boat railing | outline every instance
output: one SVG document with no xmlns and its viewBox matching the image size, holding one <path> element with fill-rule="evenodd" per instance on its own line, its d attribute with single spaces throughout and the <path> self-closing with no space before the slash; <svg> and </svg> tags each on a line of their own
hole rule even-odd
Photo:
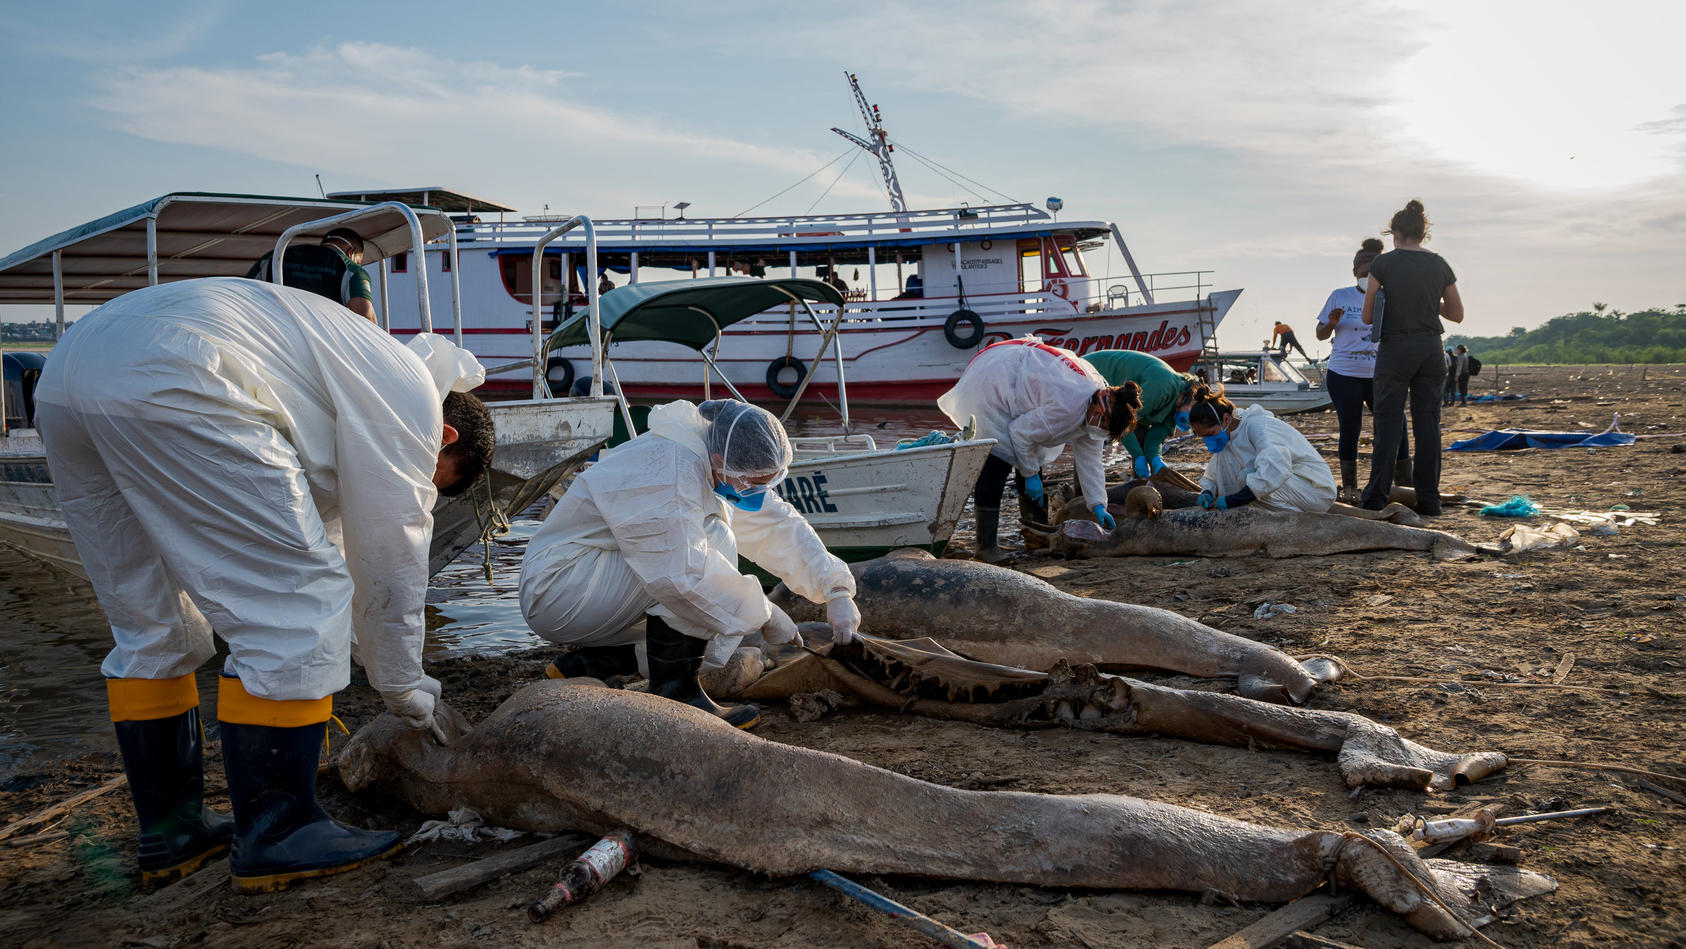
<svg viewBox="0 0 1686 949">
<path fill-rule="evenodd" d="M 283 282 L 285 251 L 294 238 L 305 233 L 324 233 L 337 227 L 389 213 L 397 213 L 406 221 L 411 237 L 411 250 L 419 257 L 425 244 L 417 209 L 396 201 L 389 201 L 303 222 L 288 228 L 279 235 L 271 259 L 276 263 L 270 267 L 270 282 L 279 285 Z M 423 280 L 416 284 L 420 328 L 424 332 L 432 332 L 432 316 L 427 281 Z M 460 289 L 454 268 L 451 274 L 452 313 L 455 344 L 463 345 Z M 446 231 L 452 261 L 457 258 L 457 245 L 455 229 L 449 225 L 449 217 L 439 209 L 421 208 L 418 213 L 439 216 L 447 221 Z M 149 230 L 149 256 L 156 283 L 155 244 Z M 382 329 L 390 329 L 389 315 L 382 312 Z"/>
<path fill-rule="evenodd" d="M 983 228 L 1046 223 L 1051 215 L 1031 204 L 1018 204 L 896 212 L 892 211 L 851 214 L 741 218 L 664 218 L 605 220 L 596 223 L 599 241 L 619 245 L 668 244 L 676 241 L 729 244 L 734 242 L 797 241 L 808 239 L 821 243 L 844 239 L 882 238 L 889 239 L 939 233 L 962 233 Z M 465 242 L 528 245 L 562 218 L 553 216 L 537 216 L 518 221 L 484 222 L 457 227 Z"/>
</svg>

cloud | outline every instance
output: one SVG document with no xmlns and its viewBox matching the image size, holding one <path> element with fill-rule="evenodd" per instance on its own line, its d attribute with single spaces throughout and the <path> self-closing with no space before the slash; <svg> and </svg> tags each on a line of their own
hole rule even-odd
<svg viewBox="0 0 1686 949">
<path fill-rule="evenodd" d="M 470 181 L 504 200 L 596 211 L 686 198 L 713 197 L 721 177 L 757 179 L 752 190 L 773 190 L 823 166 L 830 156 L 683 129 L 628 109 L 591 104 L 571 83 L 578 74 L 532 67 L 449 60 L 420 49 L 350 41 L 300 54 L 274 53 L 237 68 L 129 66 L 103 77 L 92 105 L 112 116 L 121 131 L 162 142 L 223 149 L 347 176 L 401 185 Z M 881 200 L 859 177 L 838 182 L 834 194 Z M 741 209 L 716 206 L 705 212 L 723 217 Z"/>
</svg>

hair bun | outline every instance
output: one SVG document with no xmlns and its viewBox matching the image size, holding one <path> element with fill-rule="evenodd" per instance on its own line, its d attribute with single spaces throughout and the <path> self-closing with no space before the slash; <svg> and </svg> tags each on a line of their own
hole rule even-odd
<svg viewBox="0 0 1686 949">
<path fill-rule="evenodd" d="M 1407 202 L 1405 209 L 1406 211 L 1411 212 L 1421 213 L 1425 210 L 1424 205 L 1418 200 L 1412 199 Z"/>
<path fill-rule="evenodd" d="M 1361 246 L 1361 252 L 1378 254 L 1383 250 L 1383 245 L 1379 238 L 1370 237 L 1363 240 Z"/>
</svg>

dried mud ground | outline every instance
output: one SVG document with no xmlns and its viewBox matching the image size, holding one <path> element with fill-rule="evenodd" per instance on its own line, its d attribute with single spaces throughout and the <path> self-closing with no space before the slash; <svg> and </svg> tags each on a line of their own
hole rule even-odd
<svg viewBox="0 0 1686 949">
<path fill-rule="evenodd" d="M 1663 516 L 1660 526 L 1634 526 L 1567 551 L 1446 564 L 1412 552 L 1278 560 L 1147 558 L 1067 562 L 1032 553 L 1017 563 L 1072 593 L 1160 606 L 1298 654 L 1335 654 L 1365 674 L 1428 677 L 1434 681 L 1352 680 L 1319 691 L 1313 705 L 1371 715 L 1423 743 L 1449 750 L 1499 749 L 1516 757 L 1620 764 L 1686 776 L 1681 641 L 1686 638 L 1684 439 L 1655 437 L 1628 448 L 1447 455 L 1444 488 L 1491 501 L 1525 493 L 1548 509 L 1607 509 L 1617 504 Z M 529 924 L 523 911 L 554 879 L 555 865 L 526 870 L 437 904 L 417 896 L 414 879 L 499 850 L 499 844 L 422 844 L 385 863 L 269 896 L 237 896 L 225 884 L 144 894 L 136 884 L 133 814 L 121 787 L 47 827 L 66 836 L 0 845 L 0 931 L 11 946 L 598 946 L 615 947 L 928 946 L 932 943 L 806 880 L 767 879 L 729 868 L 652 862 L 545 924 Z M 1503 803 L 1511 814 L 1606 805 L 1616 813 L 1504 829 L 1496 842 L 1519 849 L 1521 865 L 1555 877 L 1559 891 L 1524 903 L 1485 932 L 1502 946 L 1680 945 L 1686 928 L 1682 865 L 1686 838 L 1686 784 L 1651 784 L 1613 769 L 1519 766 L 1450 795 L 1345 789 L 1330 761 L 1302 754 L 1056 730 L 995 729 L 853 710 L 804 725 L 776 706 L 756 733 L 770 740 L 821 748 L 926 780 L 975 789 L 1138 795 L 1265 823 L 1342 829 L 1390 825 L 1404 813 L 1440 814 L 1467 804 Z M 1276 908 L 1202 901 L 1193 894 L 1110 892 L 868 876 L 862 882 L 967 932 L 983 931 L 1011 947 L 1208 946 Z M 1648 436 L 1686 431 L 1686 368 L 1561 367 L 1503 370 L 1498 383 L 1530 400 L 1447 410 L 1447 440 L 1495 427 L 1602 430 L 1618 410 L 1625 430 Z M 544 658 L 538 653 L 436 663 L 449 700 L 476 720 L 520 686 L 539 678 Z M 28 815 L 120 773 L 115 756 L 94 754 L 13 779 L 0 794 L 0 824 Z M 1369 903 L 1317 927 L 1324 938 L 1371 947 L 1427 945 L 1427 940 Z M 328 770 L 318 785 L 328 810 L 350 822 L 413 831 L 425 817 L 389 800 L 350 796 Z M 1433 526 L 1491 542 L 1506 524 L 1457 506 Z M 341 694 L 336 710 L 354 730 L 379 711 L 366 685 Z M 207 766 L 212 805 L 227 806 L 213 724 Z M 1332 413 L 1295 417 L 1308 435 L 1334 431 Z M 1256 605 L 1291 602 L 1295 613 L 1255 620 Z M 1504 683 L 1548 683 L 1565 669 L 1564 687 L 1515 688 Z M 1197 447 L 1169 456 L 1178 465 L 1202 461 Z"/>
</svg>

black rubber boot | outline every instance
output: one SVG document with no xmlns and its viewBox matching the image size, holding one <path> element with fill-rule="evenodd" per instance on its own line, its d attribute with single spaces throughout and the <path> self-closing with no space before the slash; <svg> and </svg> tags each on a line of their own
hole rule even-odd
<svg viewBox="0 0 1686 949">
<path fill-rule="evenodd" d="M 561 654 L 546 669 L 546 678 L 557 679 L 589 677 L 605 681 L 614 676 L 635 675 L 638 671 L 635 646 L 630 643 L 610 646 L 585 647 Z"/>
<path fill-rule="evenodd" d="M 760 721 L 759 707 L 749 704 L 722 706 L 714 702 L 701 687 L 696 679 L 708 641 L 676 631 L 659 617 L 652 614 L 646 618 L 646 638 L 649 669 L 649 692 L 687 704 L 719 717 L 735 728 L 749 729 Z"/>
<path fill-rule="evenodd" d="M 296 880 L 333 875 L 394 854 L 401 848 L 400 835 L 393 831 L 369 831 L 345 825 L 328 816 L 317 804 L 315 789 L 319 756 L 324 743 L 326 722 L 295 727 L 249 725 L 221 722 L 224 757 L 236 825 L 230 862 L 235 890 L 246 893 L 281 890 Z"/>
<path fill-rule="evenodd" d="M 998 508 L 977 507 L 975 510 L 977 547 L 974 559 L 991 564 L 998 564 L 1008 559 L 1010 555 L 998 545 L 998 536 L 1000 512 Z"/>
<path fill-rule="evenodd" d="M 198 708 L 166 718 L 113 723 L 140 828 L 139 859 L 142 886 L 162 885 L 184 877 L 229 848 L 234 829 L 234 820 L 203 809 L 202 735 Z"/>
<path fill-rule="evenodd" d="M 1409 457 L 1401 457 L 1396 460 L 1394 468 L 1393 484 L 1409 486 L 1414 482 L 1413 467 Z"/>
<path fill-rule="evenodd" d="M 1357 458 L 1352 459 L 1340 459 L 1341 473 L 1341 487 L 1339 493 L 1339 498 L 1343 503 L 1354 504 L 1359 503 L 1359 490 L 1356 484 L 1357 474 Z"/>
</svg>

